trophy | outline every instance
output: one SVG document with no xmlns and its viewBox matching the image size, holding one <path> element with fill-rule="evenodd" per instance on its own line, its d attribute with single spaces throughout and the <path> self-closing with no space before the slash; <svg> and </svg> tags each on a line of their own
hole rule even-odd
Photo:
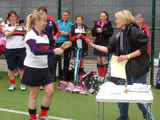
<svg viewBox="0 0 160 120">
<path fill-rule="evenodd" d="M 91 32 L 88 28 L 86 31 L 87 38 L 90 40 L 92 39 Z"/>
</svg>

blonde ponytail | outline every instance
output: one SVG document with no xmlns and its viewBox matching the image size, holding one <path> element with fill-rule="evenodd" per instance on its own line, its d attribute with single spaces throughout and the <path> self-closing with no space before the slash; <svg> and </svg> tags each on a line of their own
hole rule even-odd
<svg viewBox="0 0 160 120">
<path fill-rule="evenodd" d="M 33 25 L 32 24 L 32 14 L 29 14 L 27 17 L 27 26 L 29 32 L 31 30 Z"/>
</svg>

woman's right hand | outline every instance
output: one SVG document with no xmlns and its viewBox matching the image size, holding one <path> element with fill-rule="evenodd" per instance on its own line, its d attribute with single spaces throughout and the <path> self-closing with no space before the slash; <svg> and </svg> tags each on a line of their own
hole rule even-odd
<svg viewBox="0 0 160 120">
<path fill-rule="evenodd" d="M 15 30 L 18 28 L 19 24 L 17 22 L 15 25 Z"/>
</svg>

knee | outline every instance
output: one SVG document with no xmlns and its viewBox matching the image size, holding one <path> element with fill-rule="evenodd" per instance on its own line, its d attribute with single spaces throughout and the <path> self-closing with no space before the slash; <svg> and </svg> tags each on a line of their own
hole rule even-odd
<svg viewBox="0 0 160 120">
<path fill-rule="evenodd" d="M 30 98 L 35 101 L 37 100 L 38 95 L 36 94 L 30 94 Z"/>
<path fill-rule="evenodd" d="M 52 97 L 54 93 L 54 89 L 52 88 L 49 89 L 45 91 L 46 96 L 51 97 Z"/>
</svg>

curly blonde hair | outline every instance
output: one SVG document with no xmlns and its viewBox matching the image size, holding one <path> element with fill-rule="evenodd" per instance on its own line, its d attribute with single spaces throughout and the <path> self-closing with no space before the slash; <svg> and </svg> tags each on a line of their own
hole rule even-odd
<svg viewBox="0 0 160 120">
<path fill-rule="evenodd" d="M 121 19 L 122 20 L 124 25 L 132 23 L 136 22 L 135 21 L 134 16 L 132 14 L 129 10 L 124 10 L 120 11 L 115 14 L 115 18 L 117 19 Z"/>
</svg>

